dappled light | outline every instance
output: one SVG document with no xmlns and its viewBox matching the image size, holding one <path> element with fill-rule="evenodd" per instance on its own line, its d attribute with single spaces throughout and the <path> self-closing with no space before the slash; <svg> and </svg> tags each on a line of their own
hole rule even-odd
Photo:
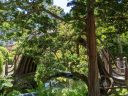
<svg viewBox="0 0 128 96">
<path fill-rule="evenodd" d="M 0 96 L 128 96 L 128 30 L 128 0 L 0 0 Z"/>
</svg>

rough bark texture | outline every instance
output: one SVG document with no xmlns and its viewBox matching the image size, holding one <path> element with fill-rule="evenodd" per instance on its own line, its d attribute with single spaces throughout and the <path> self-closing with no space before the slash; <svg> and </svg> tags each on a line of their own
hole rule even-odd
<svg viewBox="0 0 128 96">
<path fill-rule="evenodd" d="M 87 23 L 87 42 L 88 46 L 87 44 L 88 49 L 89 63 L 89 74 L 88 78 L 89 84 L 89 96 L 100 96 L 99 82 L 98 77 L 98 68 L 97 59 L 96 44 L 96 38 L 95 27 L 95 23 L 94 10 L 94 6 L 95 0 L 88 0 L 88 6 L 87 10 L 88 10 L 86 21 Z"/>
</svg>

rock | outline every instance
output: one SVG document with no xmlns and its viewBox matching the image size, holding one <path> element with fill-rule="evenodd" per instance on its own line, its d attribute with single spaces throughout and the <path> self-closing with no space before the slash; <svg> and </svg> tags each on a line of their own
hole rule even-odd
<svg viewBox="0 0 128 96">
<path fill-rule="evenodd" d="M 33 93 L 27 93 L 21 94 L 18 96 L 38 96 L 36 92 L 31 92 Z"/>
</svg>

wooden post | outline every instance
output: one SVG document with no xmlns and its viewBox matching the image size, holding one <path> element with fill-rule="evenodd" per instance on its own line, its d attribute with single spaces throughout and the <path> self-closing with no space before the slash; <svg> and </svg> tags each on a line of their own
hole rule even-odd
<svg viewBox="0 0 128 96">
<path fill-rule="evenodd" d="M 128 88 L 128 68 L 126 66 L 125 71 L 125 79 L 126 85 Z"/>
<path fill-rule="evenodd" d="M 99 82 L 98 77 L 98 69 L 97 58 L 96 43 L 96 38 L 95 27 L 95 23 L 94 10 L 94 6 L 95 0 L 86 0 L 88 1 L 87 4 L 88 2 L 87 11 L 87 16 L 86 21 L 87 27 L 86 25 L 87 31 L 87 42 L 88 46 L 87 44 L 88 49 L 89 63 L 89 72 L 88 76 L 89 88 L 89 96 L 100 96 Z"/>
<path fill-rule="evenodd" d="M 127 58 L 125 57 L 123 57 L 123 61 L 125 65 L 125 82 L 128 89 L 128 65 Z"/>
</svg>

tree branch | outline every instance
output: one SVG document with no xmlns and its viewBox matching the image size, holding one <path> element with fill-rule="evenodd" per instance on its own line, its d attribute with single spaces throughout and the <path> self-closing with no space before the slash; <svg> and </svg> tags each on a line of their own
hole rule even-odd
<svg viewBox="0 0 128 96">
<path fill-rule="evenodd" d="M 87 44 L 86 40 L 81 37 L 79 37 L 78 40 L 79 44 L 80 44 L 86 48 L 87 48 Z"/>
<path fill-rule="evenodd" d="M 42 8 L 44 12 L 45 12 L 52 16 L 53 17 L 62 21 L 65 21 L 63 18 L 55 14 L 48 10 L 44 8 Z"/>
<path fill-rule="evenodd" d="M 86 83 L 87 86 L 88 84 L 88 78 L 87 80 L 88 77 L 83 74 L 81 74 L 77 72 L 61 72 L 57 73 L 48 77 L 44 78 L 46 79 L 42 78 L 42 80 L 45 82 L 53 78 L 63 77 L 66 78 L 76 80 L 81 80 Z"/>
</svg>

